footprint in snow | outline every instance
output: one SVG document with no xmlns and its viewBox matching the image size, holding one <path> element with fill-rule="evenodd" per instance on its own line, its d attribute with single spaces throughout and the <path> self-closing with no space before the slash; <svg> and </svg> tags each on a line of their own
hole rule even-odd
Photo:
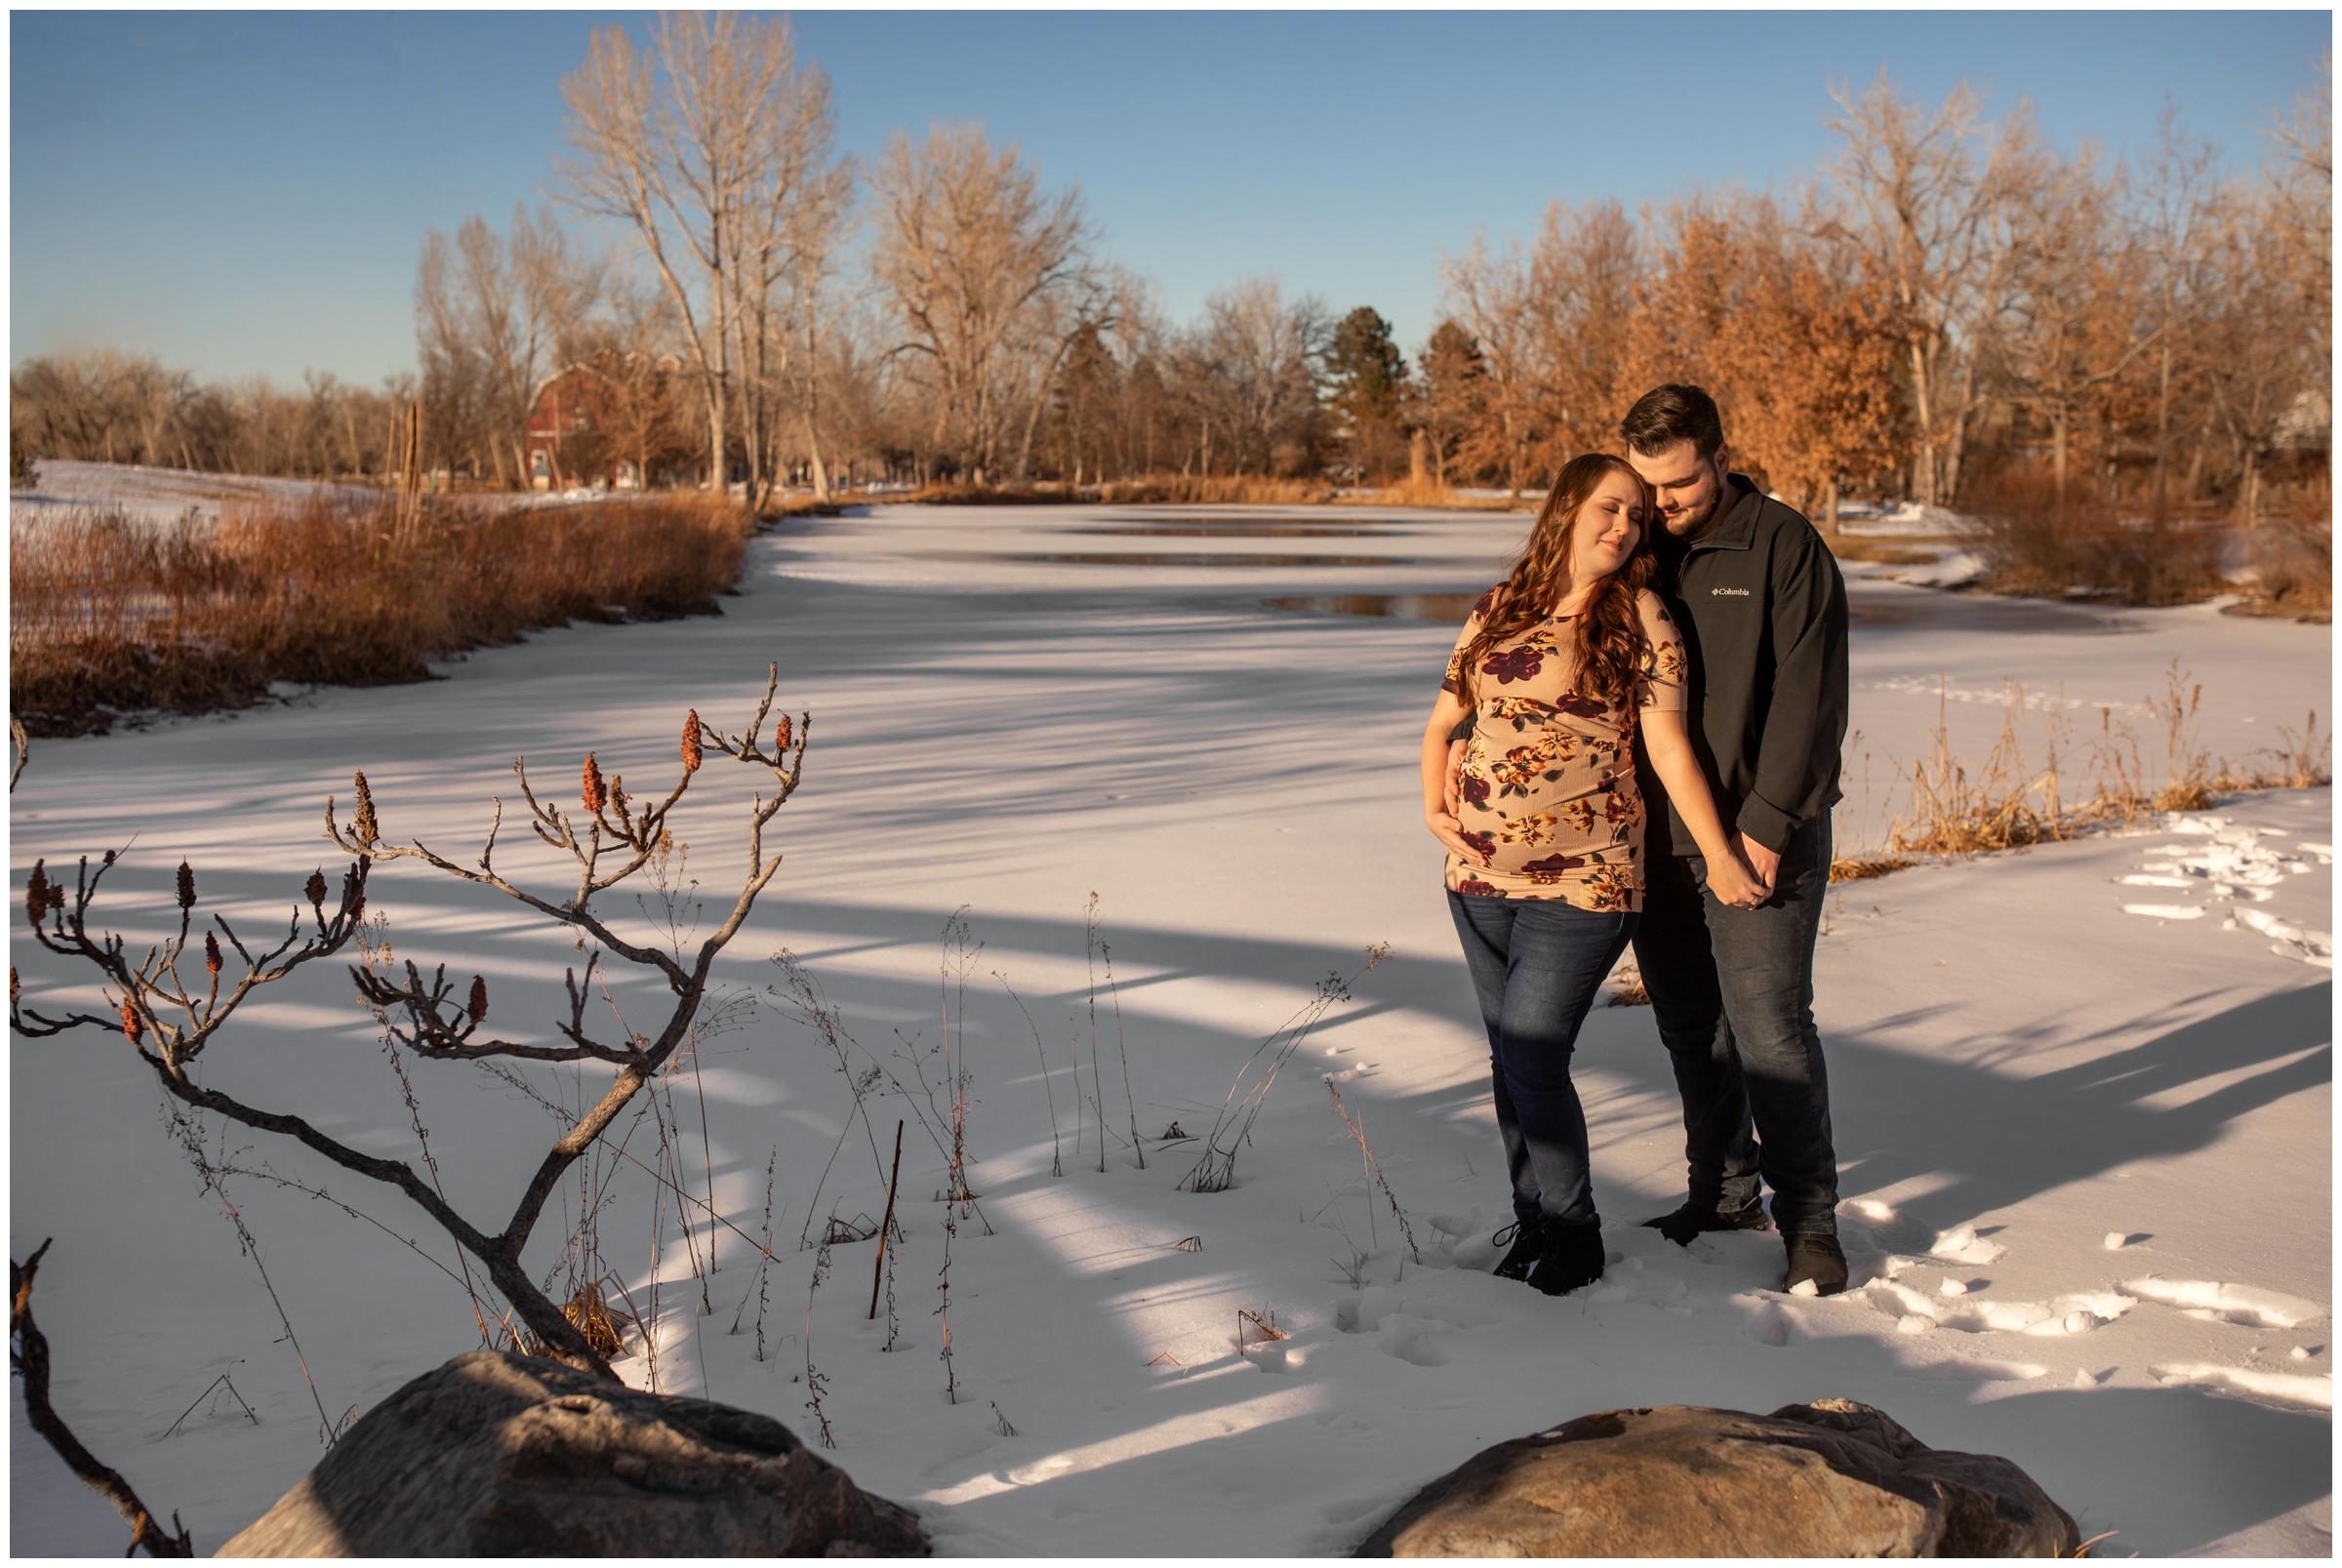
<svg viewBox="0 0 2342 1568">
<path fill-rule="evenodd" d="M 2140 1299 L 2171 1307 L 2203 1320 L 2222 1321 L 2253 1328 L 2291 1328 L 2326 1315 L 2327 1308 L 2316 1303 L 2270 1290 L 2219 1281 L 2173 1279 L 2153 1275 L 2122 1282 L 2121 1289 Z"/>
</svg>

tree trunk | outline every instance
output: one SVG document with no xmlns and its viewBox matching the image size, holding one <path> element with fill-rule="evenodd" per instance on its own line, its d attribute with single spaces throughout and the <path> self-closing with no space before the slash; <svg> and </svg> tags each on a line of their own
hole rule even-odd
<svg viewBox="0 0 2342 1568">
<path fill-rule="evenodd" d="M 1940 505 L 1957 506 L 1964 456 L 1966 425 L 1973 395 L 1974 356 L 1969 354 L 1961 367 L 1958 399 L 1948 418 L 1950 427 L 1947 456 L 1940 481 Z"/>
<path fill-rule="evenodd" d="M 1824 534 L 1834 538 L 1839 533 L 1838 522 L 1839 485 L 1837 476 L 1832 476 L 1827 482 L 1825 489 L 1824 515 Z"/>
<path fill-rule="evenodd" d="M 2171 371 L 2171 352 L 2167 331 L 2160 354 L 2160 385 L 2159 390 L 2152 520 L 2159 527 L 2166 522 L 2168 513 L 2167 503 L 2168 433 Z"/>
</svg>

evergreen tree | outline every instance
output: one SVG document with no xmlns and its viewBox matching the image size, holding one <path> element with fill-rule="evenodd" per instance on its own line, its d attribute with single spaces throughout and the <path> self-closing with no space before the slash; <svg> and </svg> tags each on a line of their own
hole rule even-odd
<svg viewBox="0 0 2342 1568">
<path fill-rule="evenodd" d="M 1398 417 L 1409 370 L 1393 340 L 1392 325 L 1370 306 L 1361 305 L 1348 314 L 1337 326 L 1325 355 L 1329 406 L 1347 431 L 1362 478 L 1384 468 L 1391 452 L 1402 444 Z"/>
</svg>

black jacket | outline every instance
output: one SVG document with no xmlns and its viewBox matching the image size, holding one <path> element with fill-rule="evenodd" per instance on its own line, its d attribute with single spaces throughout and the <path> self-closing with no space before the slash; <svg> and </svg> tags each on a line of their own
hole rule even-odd
<svg viewBox="0 0 2342 1568">
<path fill-rule="evenodd" d="M 1765 497 L 1743 475 L 1729 476 L 1739 499 L 1704 538 L 1687 546 L 1661 531 L 1655 543 L 1663 568 L 1660 591 L 1685 633 L 1693 744 L 1723 823 L 1778 853 L 1794 833 L 1840 799 L 1840 754 L 1849 709 L 1848 601 L 1835 558 L 1811 524 L 1795 509 Z M 1637 776 L 1657 827 L 1665 790 L 1636 741 Z M 1663 813 L 1676 854 L 1694 855 L 1701 851 L 1671 803 Z"/>
</svg>

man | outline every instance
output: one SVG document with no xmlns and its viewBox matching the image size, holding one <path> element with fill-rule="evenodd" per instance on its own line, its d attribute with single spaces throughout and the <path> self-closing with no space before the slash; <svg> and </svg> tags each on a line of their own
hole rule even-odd
<svg viewBox="0 0 2342 1568">
<path fill-rule="evenodd" d="M 1706 1230 L 1768 1228 L 1757 1184 L 1773 1189 L 1770 1224 L 1785 1239 L 1788 1290 L 1808 1283 L 1822 1296 L 1843 1291 L 1848 1270 L 1836 1234 L 1837 1176 L 1824 1061 L 1812 1013 L 1812 962 L 1833 854 L 1829 809 L 1839 797 L 1840 752 L 1848 712 L 1847 601 L 1836 561 L 1808 520 L 1731 470 L 1716 402 L 1700 387 L 1669 383 L 1646 392 L 1620 422 L 1629 462 L 1655 492 L 1665 593 L 1686 636 L 1694 743 L 1719 810 L 1767 897 L 1754 908 L 1728 907 L 1708 891 L 1698 848 L 1648 767 L 1636 767 L 1650 810 L 1645 904 L 1633 946 L 1684 1104 L 1689 1188 L 1684 1205 L 1650 1224 L 1680 1245 Z"/>
<path fill-rule="evenodd" d="M 1644 394 L 1620 423 L 1629 462 L 1656 493 L 1662 591 L 1686 638 L 1692 741 L 1718 810 L 1765 896 L 1754 906 L 1727 906 L 1705 887 L 1705 860 L 1636 745 L 1636 774 L 1649 808 L 1644 904 L 1633 946 L 1684 1104 L 1689 1193 L 1680 1208 L 1648 1224 L 1682 1246 L 1704 1231 L 1779 1229 L 1788 1255 L 1784 1290 L 1809 1283 L 1822 1296 L 1843 1291 L 1848 1271 L 1836 1232 L 1837 1178 L 1824 1063 L 1811 1010 L 1813 954 L 1833 853 L 1828 810 L 1839 797 L 1840 751 L 1848 712 L 1847 603 L 1835 559 L 1807 520 L 1731 470 L 1716 402 L 1700 387 L 1669 383 Z M 1770 1220 L 1758 1198 L 1759 1180 L 1774 1191 Z M 1451 747 L 1451 777 L 1463 748 Z"/>
</svg>

